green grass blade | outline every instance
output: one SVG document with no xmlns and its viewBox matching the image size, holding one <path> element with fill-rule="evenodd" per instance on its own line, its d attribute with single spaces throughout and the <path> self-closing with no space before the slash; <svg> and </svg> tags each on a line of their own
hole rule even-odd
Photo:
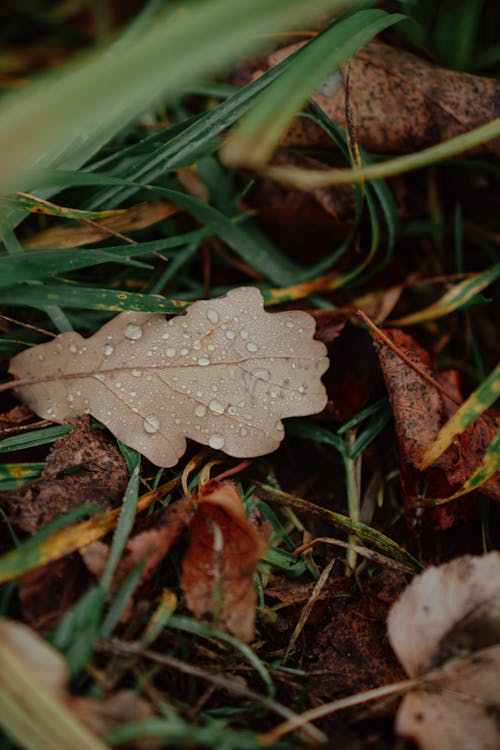
<svg viewBox="0 0 500 750">
<path fill-rule="evenodd" d="M 429 467 L 451 444 L 456 435 L 464 431 L 489 407 L 500 397 L 500 364 L 493 371 L 467 399 L 439 431 L 435 439 L 427 445 L 417 465 L 418 470 L 422 471 Z"/>
<path fill-rule="evenodd" d="M 268 161 L 276 145 L 288 127 L 297 110 L 303 106 L 308 96 L 334 71 L 374 37 L 379 32 L 405 18 L 403 15 L 390 15 L 381 10 L 362 10 L 354 14 L 335 22 L 315 39 L 300 58 L 294 61 L 282 76 L 264 92 L 238 129 L 227 141 L 222 153 L 224 162 L 231 166 L 244 166 L 259 169 Z"/>
<path fill-rule="evenodd" d="M 101 619 L 107 592 L 100 586 L 94 586 L 87 589 L 78 601 L 67 611 L 59 622 L 51 637 L 51 641 L 56 648 L 64 653 L 67 662 L 72 675 L 76 675 L 85 665 L 91 657 L 101 626 Z"/>
<path fill-rule="evenodd" d="M 438 8 L 436 22 L 433 32 L 433 42 L 436 53 L 445 66 L 458 70 L 469 70 L 470 64 L 473 60 L 473 54 L 480 21 L 483 10 L 484 0 L 453 0 L 453 2 L 442 2 Z"/>
<path fill-rule="evenodd" d="M 101 585 L 105 590 L 109 589 L 113 576 L 131 531 L 135 520 L 139 486 L 139 477 L 141 461 L 141 455 L 134 451 L 133 464 L 130 478 L 123 499 L 122 506 L 114 534 L 110 552 L 105 571 L 101 580 Z"/>
<path fill-rule="evenodd" d="M 204 231 L 200 230 L 160 240 L 131 244 L 127 244 L 102 248 L 93 248 L 62 250 L 35 250 L 14 256 L 0 257 L 0 288 L 6 288 L 29 280 L 46 278 L 50 276 L 106 263 L 114 262 L 128 264 L 131 258 L 163 251 L 183 245 L 196 239 L 200 239 L 208 234 Z"/>
<path fill-rule="evenodd" d="M 115 312 L 119 313 L 128 310 L 169 314 L 182 312 L 190 303 L 165 299 L 152 295 L 80 286 L 69 282 L 57 284 L 46 284 L 38 286 L 18 285 L 2 292 L 2 303 L 14 306 L 30 306 L 43 310 L 50 303 L 68 308 Z"/>
<path fill-rule="evenodd" d="M 7 438 L 0 441 L 0 453 L 10 452 L 47 444 L 53 442 L 73 430 L 73 425 L 58 425 L 55 426 L 27 432 Z"/>
</svg>

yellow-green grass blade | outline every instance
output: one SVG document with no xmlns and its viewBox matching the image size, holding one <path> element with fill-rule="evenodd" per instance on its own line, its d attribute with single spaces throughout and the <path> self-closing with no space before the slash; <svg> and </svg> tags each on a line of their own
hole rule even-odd
<svg viewBox="0 0 500 750">
<path fill-rule="evenodd" d="M 39 477 L 45 466 L 44 462 L 33 462 L 29 463 L 11 463 L 0 465 L 0 491 L 5 491 L 17 488 L 30 481 Z"/>
<path fill-rule="evenodd" d="M 24 193 L 17 193 L 15 198 L 5 197 L 2 200 L 2 204 L 15 209 L 19 209 L 33 213 L 57 217 L 62 219 L 75 220 L 91 220 L 102 219 L 125 213 L 126 209 L 118 209 L 102 211 L 90 211 L 60 206 L 40 198 L 36 196 Z"/>
<path fill-rule="evenodd" d="M 310 170 L 298 167 L 276 166 L 270 166 L 263 170 L 263 175 L 280 183 L 304 190 L 308 190 L 335 185 L 349 184 L 387 178 L 425 167 L 451 157 L 458 155 L 500 136 L 500 117 L 490 122 L 438 144 L 414 153 L 398 157 L 366 166 L 361 169 Z"/>
<path fill-rule="evenodd" d="M 480 466 L 468 480 L 464 484 L 462 488 L 449 497 L 436 501 L 437 505 L 446 503 L 480 488 L 484 483 L 500 470 L 500 428 L 483 456 L 483 460 Z"/>
<path fill-rule="evenodd" d="M 67 309 L 80 309 L 115 312 L 119 313 L 128 310 L 168 314 L 181 312 L 191 303 L 139 293 L 89 287 L 82 286 L 68 282 L 34 286 L 24 285 L 17 285 L 2 291 L 2 302 L 11 306 L 29 306 L 43 310 L 47 305 L 58 305 Z"/>
<path fill-rule="evenodd" d="M 499 262 L 486 271 L 480 274 L 476 274 L 469 278 L 457 284 L 450 289 L 437 301 L 424 309 L 398 319 L 389 322 L 393 325 L 408 326 L 436 319 L 449 314 L 467 305 L 473 298 L 476 295 L 493 282 L 500 276 L 500 264 Z"/>
<path fill-rule="evenodd" d="M 380 10 L 373 9 L 360 11 L 334 23 L 309 44 L 301 57 L 293 62 L 281 77 L 264 92 L 240 126 L 228 140 L 222 151 L 223 162 L 231 166 L 243 166 L 260 169 L 269 159 L 275 147 L 287 129 L 297 110 L 302 108 L 307 98 L 323 81 L 379 32 L 403 19 L 404 15 L 390 15 Z"/>
<path fill-rule="evenodd" d="M 103 537 L 116 527 L 122 509 L 119 507 L 93 516 L 88 520 L 59 529 L 49 535 L 39 532 L 42 537 L 38 540 L 29 540 L 16 549 L 0 557 L 0 584 L 13 580 L 27 572 L 51 561 L 59 559 Z M 181 484 L 181 473 L 163 485 L 137 498 L 136 513 L 141 512 L 168 494 Z M 205 455 L 202 450 L 193 460 L 196 466 L 200 464 Z"/>
<path fill-rule="evenodd" d="M 489 407 L 495 402 L 500 395 L 500 363 L 493 371 L 467 399 L 439 431 L 435 439 L 426 446 L 417 464 L 417 468 L 422 471 L 429 467 L 451 444 L 455 436 L 466 429 Z"/>
</svg>

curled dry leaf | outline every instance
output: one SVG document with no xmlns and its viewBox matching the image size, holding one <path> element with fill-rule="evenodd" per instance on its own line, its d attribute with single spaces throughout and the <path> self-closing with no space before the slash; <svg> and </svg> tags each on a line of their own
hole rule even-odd
<svg viewBox="0 0 500 750">
<path fill-rule="evenodd" d="M 404 153 L 430 146 L 463 133 L 500 116 L 500 85 L 496 80 L 445 69 L 404 50 L 374 40 L 360 50 L 348 63 L 350 71 L 349 99 L 360 144 L 369 151 L 392 153 Z M 318 90 L 312 97 L 335 123 L 345 128 L 345 79 L 348 66 L 342 66 L 341 71 L 336 71 Z M 320 127 L 308 119 L 300 118 L 294 122 L 284 141 L 285 145 L 306 147 L 331 146 L 331 139 Z M 269 66 L 275 65 L 303 45 L 297 44 L 276 51 L 266 59 Z M 500 139 L 496 138 L 480 148 L 482 152 L 500 154 Z"/>
<path fill-rule="evenodd" d="M 195 302 L 184 315 L 166 322 L 162 315 L 136 312 L 121 313 L 88 340 L 75 333 L 63 333 L 54 340 L 18 354 L 11 360 L 11 372 L 18 378 L 38 381 L 16 388 L 17 395 L 39 415 L 57 422 L 71 421 L 79 414 L 90 413 L 105 424 L 115 436 L 160 466 L 173 466 L 185 450 L 188 437 L 237 457 L 261 456 L 276 449 L 285 435 L 281 418 L 320 412 L 326 403 L 326 394 L 320 378 L 328 365 L 324 344 L 313 339 L 314 319 L 306 313 L 297 311 L 270 314 L 264 311 L 262 295 L 257 288 L 236 288 L 220 299 Z"/>
<path fill-rule="evenodd" d="M 389 639 L 399 659 L 411 677 L 421 675 L 422 684 L 405 696 L 398 713 L 396 724 L 398 732 L 415 740 L 423 750 L 494 750 L 500 747 L 500 647 L 499 640 L 500 622 L 498 602 L 500 595 L 500 553 L 494 552 L 482 557 L 463 556 L 439 567 L 432 567 L 414 579 L 391 609 L 387 622 Z M 442 663 L 444 659 L 448 659 L 441 668 L 428 670 L 434 665 Z M 448 658 L 458 653 L 462 658 Z"/>
<path fill-rule="evenodd" d="M 243 641 L 253 640 L 257 597 L 253 576 L 257 563 L 264 553 L 267 546 L 266 541 L 248 519 L 236 488 L 232 482 L 212 480 L 202 487 L 197 500 L 198 508 L 191 525 L 190 543 L 182 564 L 182 585 L 188 608 L 199 618 L 208 615 L 220 626 L 226 629 Z"/>
<path fill-rule="evenodd" d="M 485 601 L 500 592 L 500 553 L 491 553 L 483 557 L 463 556 L 439 567 L 432 567 L 416 577 L 393 606 L 388 617 L 388 630 L 391 644 L 409 676 L 414 677 L 426 670 L 433 659 L 434 652 L 445 635 L 469 612 Z"/>
</svg>

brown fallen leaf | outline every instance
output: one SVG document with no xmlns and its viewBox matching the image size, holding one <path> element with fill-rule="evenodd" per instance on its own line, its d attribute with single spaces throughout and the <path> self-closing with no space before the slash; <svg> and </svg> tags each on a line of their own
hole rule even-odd
<svg viewBox="0 0 500 750">
<path fill-rule="evenodd" d="M 88 340 L 73 332 L 59 335 L 52 341 L 27 350 L 11 359 L 11 373 L 30 382 L 15 389 L 17 395 L 38 414 L 57 422 L 71 421 L 80 414 L 90 413 L 103 422 L 115 436 L 160 466 L 173 466 L 186 449 L 186 436 L 237 457 L 263 455 L 276 449 L 285 435 L 281 418 L 316 413 L 325 406 L 326 394 L 320 378 L 328 365 L 324 344 L 313 339 L 315 320 L 305 312 L 295 311 L 270 314 L 264 311 L 262 294 L 256 287 L 235 288 L 219 299 L 192 303 L 185 314 L 166 322 L 162 315 L 136 312 L 121 313 Z"/>
<path fill-rule="evenodd" d="M 490 121 L 500 116 L 500 84 L 496 80 L 445 69 L 404 50 L 373 40 L 361 49 L 349 62 L 350 73 L 349 100 L 360 146 L 370 151 L 389 153 L 407 153 L 444 141 Z M 347 66 L 343 66 L 311 96 L 334 122 L 345 129 L 345 85 Z M 331 147 L 331 140 L 323 130 L 309 119 L 297 117 L 282 144 L 296 147 Z M 275 65 L 303 45 L 299 43 L 276 51 L 266 59 L 267 67 Z M 500 154 L 500 138 L 496 138 L 478 149 L 484 153 Z M 256 75 L 260 75 L 266 70 L 262 69 Z"/>
<path fill-rule="evenodd" d="M 199 618 L 209 616 L 217 625 L 226 629 L 245 642 L 251 641 L 254 635 L 257 594 L 253 578 L 257 563 L 266 550 L 267 543 L 248 519 L 235 485 L 229 481 L 212 480 L 201 488 L 197 498 L 197 511 L 191 524 L 190 543 L 182 562 L 182 586 L 188 608 Z"/>
<path fill-rule="evenodd" d="M 441 506 L 432 507 L 432 498 L 446 498 L 460 488 L 479 466 L 486 450 L 498 429 L 496 416 L 492 413 L 485 413 L 466 430 L 455 438 L 452 444 L 429 468 L 422 472 L 415 468 L 426 445 L 433 440 L 442 426 L 457 409 L 457 403 L 462 401 L 456 373 L 440 373 L 433 370 L 429 354 L 410 336 L 397 329 L 389 329 L 384 332 L 415 364 L 436 380 L 453 397 L 453 401 L 428 382 L 384 343 L 375 338 L 375 343 L 394 414 L 401 462 L 401 480 L 405 507 L 412 526 L 431 525 L 440 528 L 448 528 L 461 519 L 465 520 L 476 513 L 476 504 L 473 493 Z M 500 502 L 500 472 L 481 485 L 481 492 Z"/>
<path fill-rule="evenodd" d="M 45 468 L 40 478 L 17 489 L 1 493 L 0 499 L 9 512 L 9 521 L 25 531 L 33 533 L 57 516 L 83 504 L 98 504 L 108 508 L 116 506 L 121 500 L 128 481 L 128 474 L 125 461 L 115 443 L 104 430 L 91 427 L 90 417 L 86 416 L 75 420 L 75 426 L 72 432 L 56 441 L 51 448 Z"/>
<path fill-rule="evenodd" d="M 116 507 L 120 502 L 128 482 L 128 474 L 125 461 L 115 443 L 104 430 L 92 428 L 90 417 L 86 416 L 76 420 L 73 431 L 56 441 L 51 448 L 45 468 L 40 478 L 17 489 L 0 493 L 0 503 L 7 509 L 10 522 L 25 531 L 34 533 L 54 518 L 74 508 L 87 504 L 98 504 L 108 508 Z M 78 597 L 85 583 L 86 571 L 78 555 L 74 554 L 30 571 L 21 578 L 19 585 L 19 593 L 24 619 L 42 629 L 51 628 Z"/>
<path fill-rule="evenodd" d="M 125 234 L 145 228 L 166 218 L 178 212 L 179 208 L 166 200 L 154 203 L 140 204 L 116 211 L 110 216 L 80 225 L 57 226 L 36 233 L 27 238 L 23 243 L 25 249 L 42 248 L 49 248 L 58 249 L 82 246 L 91 243 L 109 239 L 110 235 L 117 233 Z"/>
<path fill-rule="evenodd" d="M 500 594 L 500 553 L 493 552 L 482 557 L 463 556 L 439 567 L 432 567 L 414 579 L 391 609 L 387 622 L 389 638 L 396 654 L 410 676 L 421 676 L 421 683 L 403 698 L 396 720 L 397 732 L 416 741 L 422 750 L 497 750 L 500 745 L 500 645 L 497 640 L 500 629 L 499 609 L 496 603 Z M 448 659 L 442 667 L 428 671 L 429 665 L 442 662 L 441 649 L 446 648 L 449 638 L 455 638 L 461 622 L 468 621 L 468 642 L 462 641 L 462 657 Z M 490 602 L 496 621 L 496 632 L 486 646 L 483 629 L 484 617 L 476 619 L 475 630 L 470 627 L 470 616 L 481 604 Z"/>
</svg>

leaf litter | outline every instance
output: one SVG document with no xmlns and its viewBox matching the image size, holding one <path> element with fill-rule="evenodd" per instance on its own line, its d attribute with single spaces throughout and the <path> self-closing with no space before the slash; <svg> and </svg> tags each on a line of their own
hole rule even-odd
<svg viewBox="0 0 500 750">
<path fill-rule="evenodd" d="M 439 305 L 405 307 L 407 294 L 424 294 L 428 275 L 451 279 L 456 271 L 480 271 L 475 231 L 483 244 L 494 241 L 473 207 L 480 202 L 485 215 L 493 193 L 487 172 L 459 165 L 461 180 L 448 180 L 446 165 L 421 174 L 422 197 L 405 176 L 383 186 L 395 207 L 379 202 L 391 234 L 397 219 L 415 221 L 409 234 L 403 233 L 404 257 L 377 259 L 384 268 L 371 285 L 368 266 L 355 297 L 345 281 L 366 254 L 368 233 L 381 251 L 386 241 L 366 188 L 319 188 L 308 195 L 258 179 L 238 197 L 240 211 L 248 212 L 239 237 L 266 229 L 282 258 L 298 261 L 286 289 L 263 289 L 266 302 L 311 308 L 317 327 L 303 310 L 265 314 L 258 290 L 238 287 L 222 298 L 197 302 L 172 321 L 134 311 L 117 317 L 89 338 L 69 333 L 14 358 L 13 372 L 23 380 L 16 394 L 34 393 L 44 419 L 75 424 L 73 432 L 54 446 L 41 477 L 29 474 L 30 463 L 19 475 L 21 490 L 2 495 L 5 536 L 40 532 L 1 560 L 2 581 L 18 579 L 18 592 L 7 585 L 1 603 L 45 633 L 61 620 L 77 644 L 96 613 L 79 610 L 77 598 L 103 576 L 112 544 L 105 535 L 115 527 L 128 473 L 115 441 L 89 418 L 91 414 L 158 466 L 174 467 L 186 447 L 186 437 L 232 456 L 253 457 L 275 450 L 283 439 L 282 418 L 319 413 L 295 427 L 272 458 L 253 462 L 237 483 L 207 479 L 206 466 L 188 488 L 186 474 L 200 469 L 208 451 L 168 472 L 166 484 L 145 460 L 140 475 L 148 490 L 138 498 L 137 517 L 109 587 L 102 633 L 115 628 L 122 638 L 95 642 L 99 657 L 72 683 L 72 692 L 90 690 L 104 697 L 71 696 L 63 674 L 57 686 L 55 728 L 68 719 L 65 708 L 114 744 L 150 731 L 143 747 L 155 747 L 157 731 L 164 743 L 241 747 L 247 736 L 232 734 L 231 724 L 252 728 L 251 747 L 257 746 L 251 701 L 285 718 L 293 712 L 252 692 L 249 662 L 288 706 L 317 705 L 294 726 L 345 708 L 351 712 L 323 721 L 327 735 L 308 724 L 309 738 L 347 748 L 392 747 L 388 716 L 397 713 L 395 704 L 352 710 L 365 700 L 404 694 L 395 729 L 425 750 L 498 747 L 499 635 L 498 555 L 459 558 L 419 575 L 394 604 L 413 570 L 468 550 L 486 550 L 497 542 L 494 504 L 487 512 L 485 496 L 498 501 L 498 474 L 461 500 L 433 507 L 468 482 L 493 444 L 498 414 L 486 410 L 434 463 L 420 471 L 422 454 L 463 401 L 456 367 L 469 388 L 472 382 L 469 343 L 489 329 L 488 355 L 496 351 L 488 307 L 461 310 L 465 298 L 452 287 L 453 305 L 440 305 L 453 323 L 446 329 L 435 313 Z M 380 153 L 400 153 L 436 143 L 498 115 L 498 83 L 492 78 L 447 70 L 417 54 L 376 41 L 363 48 L 350 63 L 349 109 L 361 146 Z M 238 262 L 216 236 L 185 249 L 187 258 L 201 251 L 203 274 L 174 259 L 178 278 L 161 275 L 164 258 L 152 257 L 159 275 L 150 278 L 137 266 L 137 278 L 110 279 L 109 309 L 154 302 L 155 297 L 116 292 L 120 287 L 209 298 L 211 289 L 261 281 L 266 274 L 266 256 L 258 268 Z M 337 163 L 327 120 L 345 126 L 346 65 L 312 95 L 316 104 L 307 117 L 295 120 L 272 163 L 319 170 Z M 118 232 L 147 228 L 153 234 L 190 222 L 188 213 L 164 202 L 101 213 L 87 227 L 49 230 L 32 219 L 24 246 L 76 247 Z M 176 178 L 187 192 L 215 205 L 228 197 L 216 155 L 212 152 Z M 24 405 L 4 414 L 0 427 L 21 434 L 3 450 L 31 448 L 38 462 L 49 439 Z M 360 307 L 380 324 L 393 312 L 397 327 L 417 323 L 415 338 L 393 328 L 386 332 L 409 362 L 372 341 L 353 314 Z M 32 659 L 34 634 L 19 636 L 22 650 L 14 657 L 5 635 L 25 626 L 1 621 L 0 649 L 29 669 L 34 687 L 42 677 Z M 88 269 L 51 285 L 59 301 L 77 295 L 104 281 Z M 43 538 L 45 526 L 97 499 L 108 511 Z M 376 399 L 382 405 L 387 390 L 395 420 L 399 467 L 387 423 L 364 419 Z M 347 493 L 372 506 L 362 525 L 345 515 Z M 332 551 L 332 544 L 359 550 L 367 556 L 348 577 L 343 554 Z M 41 642 L 42 671 L 64 672 Z M 454 220 L 440 190 L 442 181 L 458 201 Z M 55 205 L 61 218 L 82 218 L 85 212 Z M 271 54 L 257 74 L 294 49 L 290 47 Z M 152 139 L 170 154 L 169 129 Z M 134 682 L 136 694 L 115 693 L 115 685 Z M 456 267 L 446 255 L 453 224 Z M 42 328 L 20 323 L 30 330 L 25 345 L 39 338 Z M 215 691 L 227 690 L 235 703 L 226 708 Z M 148 158 L 148 134 L 139 153 L 140 170 Z M 184 149 L 184 133 L 173 130 L 173 147 Z M 483 154 L 498 153 L 498 139 L 480 147 Z M 84 330 L 96 330 L 96 322 L 71 317 Z M 333 529 L 351 534 L 352 542 L 331 539 Z M 461 210 L 468 239 L 460 249 Z M 275 368 L 277 330 L 283 358 Z M 286 145 L 305 146 L 309 153 L 287 152 Z M 303 269 L 305 255 L 322 274 Z M 136 171 L 133 145 L 126 170 Z M 33 702 L 35 726 L 45 721 Z M 175 219 L 159 226 L 154 222 L 171 214 Z M 145 649 L 157 638 L 158 653 Z M 246 404 L 239 413 L 234 393 Z M 463 342 L 456 324 L 465 321 Z M 464 343 L 465 359 L 454 356 Z"/>
</svg>

